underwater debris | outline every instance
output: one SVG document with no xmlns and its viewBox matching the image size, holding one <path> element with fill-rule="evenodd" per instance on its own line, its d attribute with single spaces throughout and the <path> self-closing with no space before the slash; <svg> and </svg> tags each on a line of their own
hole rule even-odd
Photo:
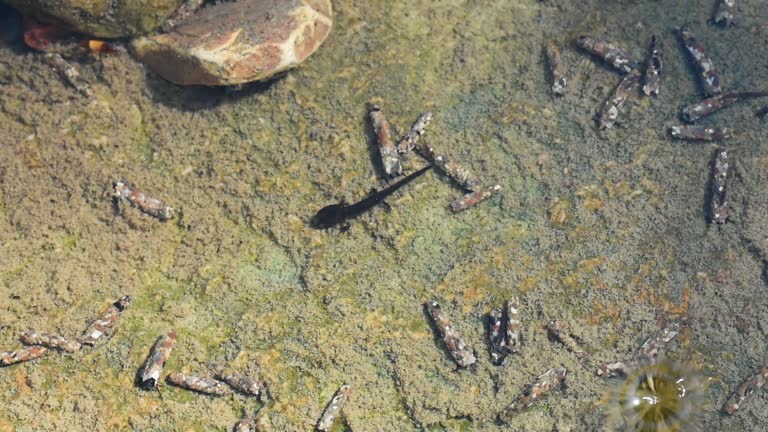
<svg viewBox="0 0 768 432">
<path fill-rule="evenodd" d="M 209 377 L 198 377 L 185 374 L 183 373 L 175 372 L 168 375 L 166 379 L 169 383 L 178 387 L 209 395 L 222 396 L 229 394 L 231 392 L 224 383 L 221 382 Z M 157 376 L 159 377 L 159 372 Z"/>
<path fill-rule="evenodd" d="M 501 308 L 494 308 L 488 313 L 489 327 L 489 337 L 491 352 L 491 360 L 493 364 L 500 365 L 507 356 L 506 347 L 506 339 L 504 333 L 502 333 L 503 321 L 503 314 Z"/>
<path fill-rule="evenodd" d="M 711 223 L 722 224 L 726 222 L 728 218 L 728 207 L 727 198 L 729 174 L 730 165 L 728 151 L 725 147 L 721 147 L 716 153 L 713 165 L 711 197 Z"/>
<path fill-rule="evenodd" d="M 596 372 L 596 375 L 601 377 L 608 378 L 619 376 L 625 376 L 645 363 L 643 357 L 633 357 L 622 361 L 613 362 L 609 363 L 605 363 L 599 366 Z"/>
<path fill-rule="evenodd" d="M 753 397 L 755 391 L 763 387 L 768 377 L 768 367 L 762 367 L 757 373 L 741 383 L 734 393 L 729 398 L 726 402 L 723 408 L 723 412 L 729 415 L 732 415 Z"/>
<path fill-rule="evenodd" d="M 477 190 L 477 191 L 468 193 L 458 199 L 451 202 L 450 207 L 453 213 L 458 213 L 476 205 L 492 197 L 501 190 L 501 185 L 497 185 L 491 186 Z"/>
<path fill-rule="evenodd" d="M 522 321 L 520 313 L 520 302 L 518 297 L 512 297 L 507 303 L 505 308 L 506 312 L 506 345 L 510 354 L 517 354 L 521 352 L 522 346 Z"/>
<path fill-rule="evenodd" d="M 714 141 L 726 139 L 732 136 L 730 129 L 710 126 L 694 125 L 681 125 L 670 127 L 669 131 L 672 138 L 686 140 L 709 141 Z"/>
<path fill-rule="evenodd" d="M 437 154 L 434 148 L 423 142 L 417 142 L 416 151 L 423 157 L 434 164 L 455 181 L 463 188 L 469 192 L 460 198 L 455 200 L 450 203 L 451 212 L 457 213 L 465 210 L 484 201 L 498 193 L 502 187 L 498 184 L 493 186 L 483 187 L 480 179 L 457 163 L 442 155 Z"/>
<path fill-rule="evenodd" d="M 250 395 L 258 396 L 261 392 L 262 384 L 261 382 L 231 369 L 225 369 L 218 371 L 214 374 L 214 378 L 222 381 L 238 392 Z"/>
<path fill-rule="evenodd" d="M 379 149 L 383 166 L 386 172 L 391 178 L 402 174 L 402 164 L 396 147 L 392 137 L 392 131 L 389 123 L 378 105 L 369 105 L 369 115 L 374 130 L 377 136 Z"/>
<path fill-rule="evenodd" d="M 551 83 L 552 81 L 551 88 L 552 92 L 556 95 L 564 95 L 567 82 L 565 75 L 565 68 L 561 60 L 561 53 L 554 41 L 549 41 L 546 46 L 545 51 L 549 68 Z"/>
<path fill-rule="evenodd" d="M 567 327 L 554 319 L 547 324 L 546 329 L 550 338 L 553 338 L 559 341 L 570 351 L 574 353 L 577 357 L 582 358 L 586 357 L 587 353 L 581 348 L 579 343 L 570 333 Z"/>
<path fill-rule="evenodd" d="M 651 39 L 651 44 L 649 54 L 645 64 L 644 84 L 642 88 L 645 95 L 649 96 L 653 95 L 658 96 L 660 89 L 660 80 L 663 69 L 663 46 L 661 40 L 654 34 Z"/>
<path fill-rule="evenodd" d="M 20 340 L 27 345 L 40 345 L 49 348 L 71 352 L 75 352 L 81 349 L 81 344 L 75 341 L 72 341 L 62 336 L 58 335 L 42 333 L 33 330 L 22 333 Z"/>
<path fill-rule="evenodd" d="M 480 179 L 458 164 L 443 155 L 437 154 L 434 148 L 420 140 L 433 117 L 431 112 L 422 113 L 408 132 L 394 146 L 391 135 L 391 128 L 377 105 L 369 105 L 369 115 L 378 138 L 380 152 L 385 170 L 392 177 L 402 174 L 402 163 L 409 152 L 413 150 L 431 164 L 385 190 L 374 193 L 365 199 L 353 205 L 336 204 L 324 207 L 312 218 L 311 223 L 315 228 L 326 228 L 338 224 L 371 208 L 397 189 L 433 166 L 437 166 L 469 193 L 451 202 L 450 207 L 454 213 L 465 210 L 493 196 L 501 189 L 500 185 L 483 187 Z"/>
<path fill-rule="evenodd" d="M 139 375 L 138 385 L 141 389 L 150 390 L 157 387 L 164 366 L 170 356 L 173 349 L 177 341 L 177 335 L 173 330 L 161 336 L 160 336 L 153 346 L 143 368 L 140 370 Z"/>
<path fill-rule="evenodd" d="M 0 352 L 0 366 L 7 366 L 40 358 L 47 353 L 46 348 L 39 346 L 31 346 L 18 349 L 19 350 Z"/>
<path fill-rule="evenodd" d="M 430 317 L 440 336 L 443 340 L 450 354 L 459 366 L 465 368 L 475 363 L 476 359 L 471 348 L 467 346 L 456 329 L 443 311 L 440 305 L 435 300 L 431 300 L 426 303 L 426 307 Z"/>
<path fill-rule="evenodd" d="M 493 364 L 500 365 L 509 354 L 519 354 L 522 347 L 522 322 L 520 316 L 520 303 L 518 297 L 512 297 L 506 304 L 504 310 L 497 308 L 492 309 L 489 315 L 489 335 L 491 350 L 491 360 Z"/>
<path fill-rule="evenodd" d="M 708 98 L 696 103 L 684 107 L 681 112 L 681 117 L 683 121 L 690 123 L 707 116 L 725 107 L 746 99 L 763 97 L 768 96 L 768 92 L 743 92 L 739 93 L 728 93 L 722 94 Z"/>
<path fill-rule="evenodd" d="M 668 343 L 677 336 L 683 327 L 687 325 L 686 320 L 676 320 L 669 323 L 661 329 L 652 337 L 647 339 L 635 353 L 630 357 L 624 360 L 600 365 L 596 371 L 596 375 L 606 378 L 622 375 L 626 376 L 635 370 L 645 366 L 654 364 L 659 351 Z"/>
<path fill-rule="evenodd" d="M 352 389 L 349 384 L 344 384 L 338 390 L 331 401 L 325 409 L 316 427 L 316 431 L 326 432 L 330 431 L 337 417 L 351 394 Z"/>
<path fill-rule="evenodd" d="M 434 148 L 423 142 L 418 142 L 415 148 L 419 154 L 439 168 L 455 181 L 463 188 L 469 191 L 477 191 L 482 184 L 480 180 L 459 164 L 454 162 L 444 155 L 437 154 Z"/>
<path fill-rule="evenodd" d="M 588 36 L 579 36 L 576 42 L 579 47 L 594 55 L 599 57 L 614 68 L 623 73 L 628 73 L 638 68 L 639 62 L 627 51 L 607 42 L 594 39 Z"/>
<path fill-rule="evenodd" d="M 600 129 L 611 128 L 615 123 L 621 110 L 634 89 L 639 85 L 641 75 L 639 71 L 633 70 L 624 77 L 615 88 L 612 93 L 604 103 L 602 108 L 597 115 L 597 121 Z"/>
<path fill-rule="evenodd" d="M 77 341 L 83 345 L 89 345 L 93 346 L 102 336 L 111 334 L 119 318 L 131 302 L 130 296 L 126 295 L 115 302 L 96 319 L 90 325 L 82 337 Z"/>
<path fill-rule="evenodd" d="M 234 428 L 234 432 L 250 432 L 269 431 L 273 430 L 268 417 L 264 413 L 263 411 L 259 410 L 258 412 L 252 415 L 245 415 L 237 422 Z"/>
<path fill-rule="evenodd" d="M 720 80 L 712 61 L 703 46 L 692 33 L 686 25 L 678 29 L 678 33 L 691 59 L 700 73 L 699 79 L 706 98 L 712 96 L 722 93 L 722 89 L 720 84 Z"/>
<path fill-rule="evenodd" d="M 390 129 L 378 106 L 371 104 L 369 113 L 376 132 L 379 137 L 380 149 L 383 163 L 388 174 L 394 176 L 402 172 L 402 163 L 405 156 L 414 149 L 420 156 L 439 168 L 466 190 L 470 192 L 450 203 L 451 210 L 455 213 L 465 210 L 493 196 L 501 189 L 500 185 L 483 187 L 481 180 L 457 163 L 443 155 L 437 154 L 434 148 L 420 140 L 433 116 L 431 112 L 426 112 L 420 115 L 409 131 L 397 142 L 395 154 L 392 148 L 391 134 Z M 321 228 L 336 224 L 337 222 L 323 225 L 321 220 L 327 216 L 329 220 L 345 220 L 341 211 L 344 207 L 340 204 L 321 209 L 325 212 L 322 219 L 320 213 L 315 216 L 313 224 Z M 347 206 L 350 210 L 358 205 Z"/>
<path fill-rule="evenodd" d="M 413 150 L 420 138 L 426 131 L 426 129 L 432 119 L 432 112 L 426 112 L 421 114 L 408 132 L 401 138 L 396 147 L 399 154 L 406 154 Z"/>
<path fill-rule="evenodd" d="M 254 417 L 246 416 L 248 417 L 244 417 L 240 420 L 236 424 L 234 428 L 234 432 L 254 432 L 258 431 L 256 420 Z"/>
<path fill-rule="evenodd" d="M 551 369 L 538 377 L 536 382 L 529 385 L 523 393 L 519 396 L 499 414 L 499 418 L 502 422 L 509 423 L 518 414 L 532 406 L 536 401 L 553 389 L 561 385 L 565 378 L 567 373 L 566 368 L 562 365 Z"/>
<path fill-rule="evenodd" d="M 114 197 L 122 201 L 128 202 L 132 206 L 149 215 L 157 218 L 161 221 L 167 221 L 173 217 L 173 208 L 165 205 L 158 199 L 146 196 L 145 194 L 135 189 L 126 182 L 122 181 L 117 181 L 114 185 Z"/>
<path fill-rule="evenodd" d="M 358 216 L 374 207 L 400 188 L 406 185 L 433 167 L 433 165 L 430 165 L 410 174 L 387 188 L 373 193 L 364 199 L 354 204 L 347 205 L 339 203 L 326 206 L 319 210 L 312 219 L 311 223 L 313 227 L 322 229 L 331 227 L 339 224 L 351 218 Z"/>
<path fill-rule="evenodd" d="M 637 352 L 649 358 L 655 358 L 660 350 L 674 338 L 678 335 L 683 328 L 687 326 L 687 320 L 676 320 L 670 322 L 661 329 L 652 337 L 646 340 L 641 346 Z"/>
<path fill-rule="evenodd" d="M 43 54 L 43 58 L 46 63 L 69 83 L 73 87 L 84 96 L 89 97 L 93 97 L 93 91 L 90 86 L 90 84 L 81 78 L 79 73 L 75 67 L 70 64 L 58 53 L 47 52 Z"/>
<path fill-rule="evenodd" d="M 736 7 L 736 0 L 717 0 L 718 2 L 713 16 L 712 21 L 716 24 L 726 27 L 732 24 Z"/>
</svg>

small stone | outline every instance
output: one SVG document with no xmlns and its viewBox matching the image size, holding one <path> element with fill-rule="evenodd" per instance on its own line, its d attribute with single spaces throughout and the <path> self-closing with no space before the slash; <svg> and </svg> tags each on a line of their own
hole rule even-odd
<svg viewBox="0 0 768 432">
<path fill-rule="evenodd" d="M 240 0 L 233 2 L 222 2 L 205 7 L 168 33 L 139 38 L 133 42 L 132 47 L 135 56 L 163 78 L 180 85 L 233 85 L 267 79 L 282 71 L 295 67 L 316 51 L 329 34 L 332 23 L 332 10 L 330 0 Z"/>
</svg>

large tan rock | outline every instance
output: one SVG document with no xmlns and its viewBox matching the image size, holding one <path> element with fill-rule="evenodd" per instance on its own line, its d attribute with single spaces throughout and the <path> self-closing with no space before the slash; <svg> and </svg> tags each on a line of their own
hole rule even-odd
<svg viewBox="0 0 768 432">
<path fill-rule="evenodd" d="M 119 1 L 111 0 L 5 0 L 5 2 L 17 8 L 23 13 L 33 16 L 43 21 L 52 21 L 61 23 L 79 32 L 102 38 L 111 38 L 126 37 L 149 33 L 161 25 L 175 10 L 181 4 L 182 0 L 123 0 Z"/>
<path fill-rule="evenodd" d="M 239 0 L 234 2 L 224 2 L 206 7 L 168 33 L 139 38 L 131 44 L 136 57 L 161 76 L 175 83 L 185 85 L 230 85 L 262 80 L 298 65 L 317 49 L 329 34 L 332 23 L 331 0 Z"/>
</svg>

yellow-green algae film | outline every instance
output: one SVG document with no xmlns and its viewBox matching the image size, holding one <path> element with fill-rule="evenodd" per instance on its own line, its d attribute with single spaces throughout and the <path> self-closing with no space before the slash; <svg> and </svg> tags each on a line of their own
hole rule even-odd
<svg viewBox="0 0 768 432">
<path fill-rule="evenodd" d="M 626 358 L 668 318 L 689 314 L 691 326 L 667 346 L 668 355 L 693 360 L 710 377 L 713 408 L 700 414 L 704 430 L 756 431 L 768 428 L 765 393 L 733 416 L 723 418 L 714 409 L 746 377 L 768 361 L 765 270 L 768 224 L 768 128 L 754 115 L 759 99 L 730 107 L 706 120 L 738 131 L 730 144 L 737 172 L 730 186 L 731 220 L 723 226 L 708 225 L 704 210 L 715 145 L 671 142 L 665 130 L 678 122 L 679 107 L 701 99 L 695 75 L 670 29 L 687 23 L 706 47 L 729 91 L 765 88 L 766 44 L 765 6 L 761 0 L 740 0 L 735 25 L 724 29 L 707 24 L 714 1 L 356 1 L 334 1 L 334 29 L 325 44 L 300 67 L 271 82 L 250 85 L 240 90 L 171 86 L 123 54 L 74 63 L 96 91 L 93 99 L 82 98 L 17 38 L 3 37 L 0 54 L 0 350 L 19 348 L 18 333 L 32 329 L 76 337 L 111 303 L 127 293 L 134 299 L 107 342 L 74 354 L 52 353 L 41 360 L 0 369 L 0 432 L 50 430 L 225 431 L 245 415 L 258 415 L 276 431 L 310 431 L 341 384 L 354 387 L 334 430 L 375 431 L 612 431 L 604 416 L 612 383 L 593 376 L 596 364 Z M 400 134 L 424 111 L 434 112 L 424 140 L 502 190 L 499 195 L 463 213 L 451 214 L 447 203 L 465 193 L 440 171 L 430 171 L 380 205 L 350 222 L 348 231 L 311 229 L 308 221 L 319 208 L 343 200 L 355 202 L 386 185 L 364 105 L 376 101 Z M 598 132 L 592 117 L 620 78 L 617 73 L 573 47 L 581 34 L 608 39 L 642 59 L 654 33 L 665 43 L 665 66 L 659 98 L 631 97 L 615 128 Z M 156 338 L 174 329 L 179 340 L 164 370 L 204 373 L 221 364 L 255 374 L 265 381 L 269 394 L 263 401 L 238 395 L 214 398 L 163 385 L 159 392 L 136 389 L 135 377 Z M 514 295 L 522 299 L 524 349 L 501 366 L 491 365 L 484 316 Z M 422 304 L 435 298 L 479 359 L 474 367 L 459 371 L 429 323 Z M 542 373 L 562 363 L 568 369 L 567 390 L 557 389 L 504 426 L 496 416 Z M 112 200 L 112 182 L 123 179 L 175 208 L 179 217 L 164 223 Z M 563 97 L 552 96 L 542 47 L 551 39 L 560 46 L 569 84 Z M 547 338 L 544 327 L 551 318 L 564 323 L 584 344 L 588 357 L 582 360 Z M 409 156 L 408 169 L 416 169 L 418 156 Z"/>
</svg>

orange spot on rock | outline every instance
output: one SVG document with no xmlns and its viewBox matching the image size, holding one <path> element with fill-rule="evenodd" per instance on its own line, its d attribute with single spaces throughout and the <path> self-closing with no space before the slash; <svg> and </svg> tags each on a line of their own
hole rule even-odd
<svg viewBox="0 0 768 432">
<path fill-rule="evenodd" d="M 668 298 L 668 292 L 657 293 L 652 291 L 648 291 L 647 296 L 651 304 L 659 310 L 664 311 L 666 315 L 675 315 L 682 316 L 687 314 L 689 308 L 692 289 L 690 285 L 683 286 L 683 291 L 680 298 L 680 302 L 676 303 Z"/>
<path fill-rule="evenodd" d="M 605 321 L 609 321 L 616 325 L 621 315 L 620 309 L 614 304 L 604 304 L 596 302 L 593 305 L 593 312 L 591 316 L 587 318 L 587 323 L 591 325 L 596 325 Z"/>
</svg>

